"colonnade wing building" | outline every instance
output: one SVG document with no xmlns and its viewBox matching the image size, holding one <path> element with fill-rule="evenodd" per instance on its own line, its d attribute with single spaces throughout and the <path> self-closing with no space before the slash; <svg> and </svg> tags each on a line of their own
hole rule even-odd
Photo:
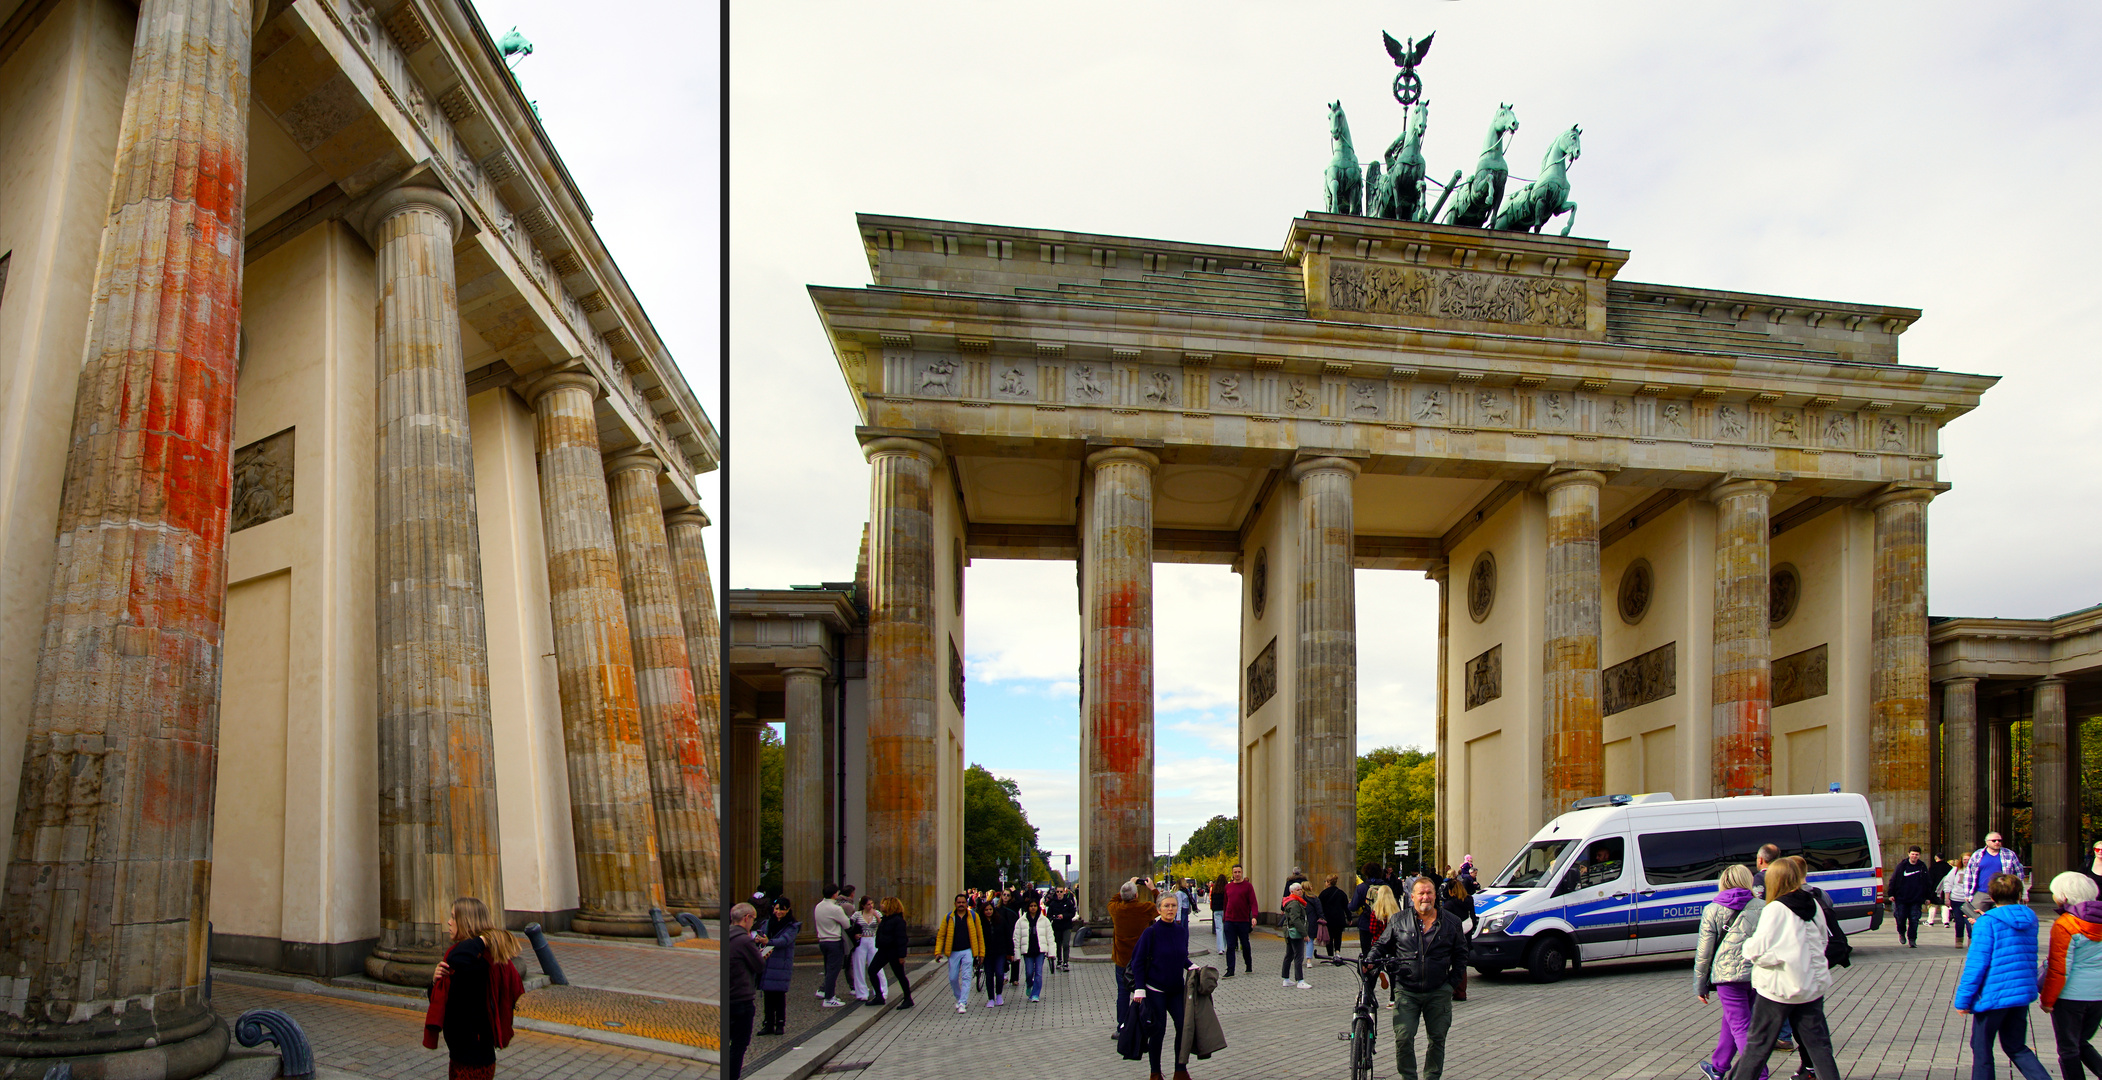
<svg viewBox="0 0 2102 1080">
<path fill-rule="evenodd" d="M 1279 888 L 1291 867 L 1348 876 L 1354 863 L 1357 639 L 1383 622 L 1354 604 L 1355 569 L 1419 571 L 1440 582 L 1439 849 L 1495 866 L 1577 797 L 1665 790 L 1682 797 L 1852 789 L 1869 793 L 1888 853 L 1926 840 L 1929 823 L 1925 513 L 1936 492 L 1940 427 L 1973 408 L 1994 379 L 1900 364 L 1897 341 L 1918 310 L 1618 281 L 1627 253 L 1600 242 L 1309 213 L 1271 250 L 878 216 L 858 218 L 875 284 L 810 290 L 862 419 L 873 482 L 868 555 L 866 888 L 903 897 L 918 911 L 951 891 L 962 702 L 948 691 L 963 643 L 962 568 L 979 558 L 1077 559 L 1082 591 L 1081 759 L 1086 905 L 1098 916 L 1115 884 L 1144 868 L 1153 846 L 1153 562 L 1229 563 L 1243 579 L 1239 753 L 1242 854 L 1260 888 Z"/>
<path fill-rule="evenodd" d="M 327 976 L 357 970 L 427 983 L 453 897 L 470 894 L 521 921 L 648 935 L 650 907 L 714 907 L 716 636 L 697 493 L 719 455 L 714 429 L 593 226 L 591 209 L 465 0 L 144 0 L 0 0 L 0 352 L 0 818 L 15 824 L 0 938 L 5 1053 L 69 1053 L 68 1030 L 94 1028 L 96 1044 L 187 1061 L 213 1029 L 200 992 L 206 956 Z"/>
</svg>

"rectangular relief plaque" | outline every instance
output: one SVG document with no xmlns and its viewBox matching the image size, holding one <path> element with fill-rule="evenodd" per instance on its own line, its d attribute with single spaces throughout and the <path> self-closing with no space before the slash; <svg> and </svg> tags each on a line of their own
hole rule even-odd
<svg viewBox="0 0 2102 1080">
<path fill-rule="evenodd" d="M 229 532 L 236 532 L 292 513 L 294 508 L 294 471 L 295 427 L 287 429 L 235 450 L 233 461 Z"/>
<path fill-rule="evenodd" d="M 1675 695 L 1676 689 L 1676 645 L 1675 641 L 1605 669 L 1602 673 L 1601 695 L 1604 715 L 1611 715 Z"/>
<path fill-rule="evenodd" d="M 1277 639 L 1273 638 L 1247 669 L 1247 714 L 1251 716 L 1275 695 L 1277 679 L 1276 650 Z"/>
<path fill-rule="evenodd" d="M 1583 329 L 1586 325 L 1587 295 L 1582 284 L 1552 278 L 1448 271 L 1337 259 L 1331 262 L 1328 286 L 1329 304 L 1336 309 L 1378 314 L 1534 325 L 1565 329 Z"/>
<path fill-rule="evenodd" d="M 957 647 L 952 636 L 948 639 L 949 653 L 949 693 L 959 712 L 964 711 L 965 695 L 965 670 L 960 651 Z"/>
<path fill-rule="evenodd" d="M 1828 691 L 1828 647 L 1824 643 L 1812 648 L 1772 660 L 1772 705 L 1776 707 L 1825 695 Z"/>
<path fill-rule="evenodd" d="M 1465 710 L 1470 710 L 1489 701 L 1499 698 L 1501 694 L 1500 644 L 1469 660 L 1465 666 Z"/>
</svg>

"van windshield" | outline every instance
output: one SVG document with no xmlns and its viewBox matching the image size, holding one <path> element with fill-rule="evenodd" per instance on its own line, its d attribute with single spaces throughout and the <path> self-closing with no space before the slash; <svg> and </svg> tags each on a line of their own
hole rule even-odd
<svg viewBox="0 0 2102 1080">
<path fill-rule="evenodd" d="M 1573 838 L 1535 842 L 1519 854 L 1493 883 L 1493 887 L 1512 888 L 1541 888 L 1549 882 L 1549 875 L 1561 858 L 1577 842 Z"/>
</svg>

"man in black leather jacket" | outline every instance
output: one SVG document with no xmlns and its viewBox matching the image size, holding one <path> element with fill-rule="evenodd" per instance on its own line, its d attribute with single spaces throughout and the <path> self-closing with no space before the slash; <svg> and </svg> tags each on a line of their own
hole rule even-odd
<svg viewBox="0 0 2102 1080">
<path fill-rule="evenodd" d="M 1405 1080 L 1418 1080 L 1413 1039 L 1420 1019 L 1427 1035 L 1423 1080 L 1441 1080 L 1445 1039 L 1450 1026 L 1455 989 L 1460 985 L 1469 956 L 1468 941 L 1459 920 L 1438 905 L 1435 886 L 1426 878 L 1417 878 L 1410 892 L 1410 913 L 1390 921 L 1370 952 L 1374 957 L 1391 961 L 1390 970 L 1397 993 L 1393 1018 L 1399 1074 Z"/>
<path fill-rule="evenodd" d="M 1059 971 L 1069 971 L 1069 949 L 1073 926 L 1077 913 L 1077 903 L 1069 888 L 1061 886 L 1053 890 L 1051 896 L 1045 905 L 1045 913 L 1051 919 L 1056 943 L 1056 966 Z"/>
</svg>

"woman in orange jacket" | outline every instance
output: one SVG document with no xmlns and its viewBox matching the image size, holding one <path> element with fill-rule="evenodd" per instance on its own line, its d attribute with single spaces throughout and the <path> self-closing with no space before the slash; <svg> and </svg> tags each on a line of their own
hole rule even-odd
<svg viewBox="0 0 2102 1080">
<path fill-rule="evenodd" d="M 2076 871 L 2059 874 L 2051 883 L 2051 893 L 2061 913 L 2051 926 L 2048 957 L 2041 987 L 2041 1006 L 2051 1017 L 2062 1076 L 2080 1078 L 2083 1067 L 2102 1077 L 2102 1055 L 2092 1046 L 2098 1027 L 2102 1027 L 2102 902 L 2098 902 L 2095 881 Z"/>
</svg>

